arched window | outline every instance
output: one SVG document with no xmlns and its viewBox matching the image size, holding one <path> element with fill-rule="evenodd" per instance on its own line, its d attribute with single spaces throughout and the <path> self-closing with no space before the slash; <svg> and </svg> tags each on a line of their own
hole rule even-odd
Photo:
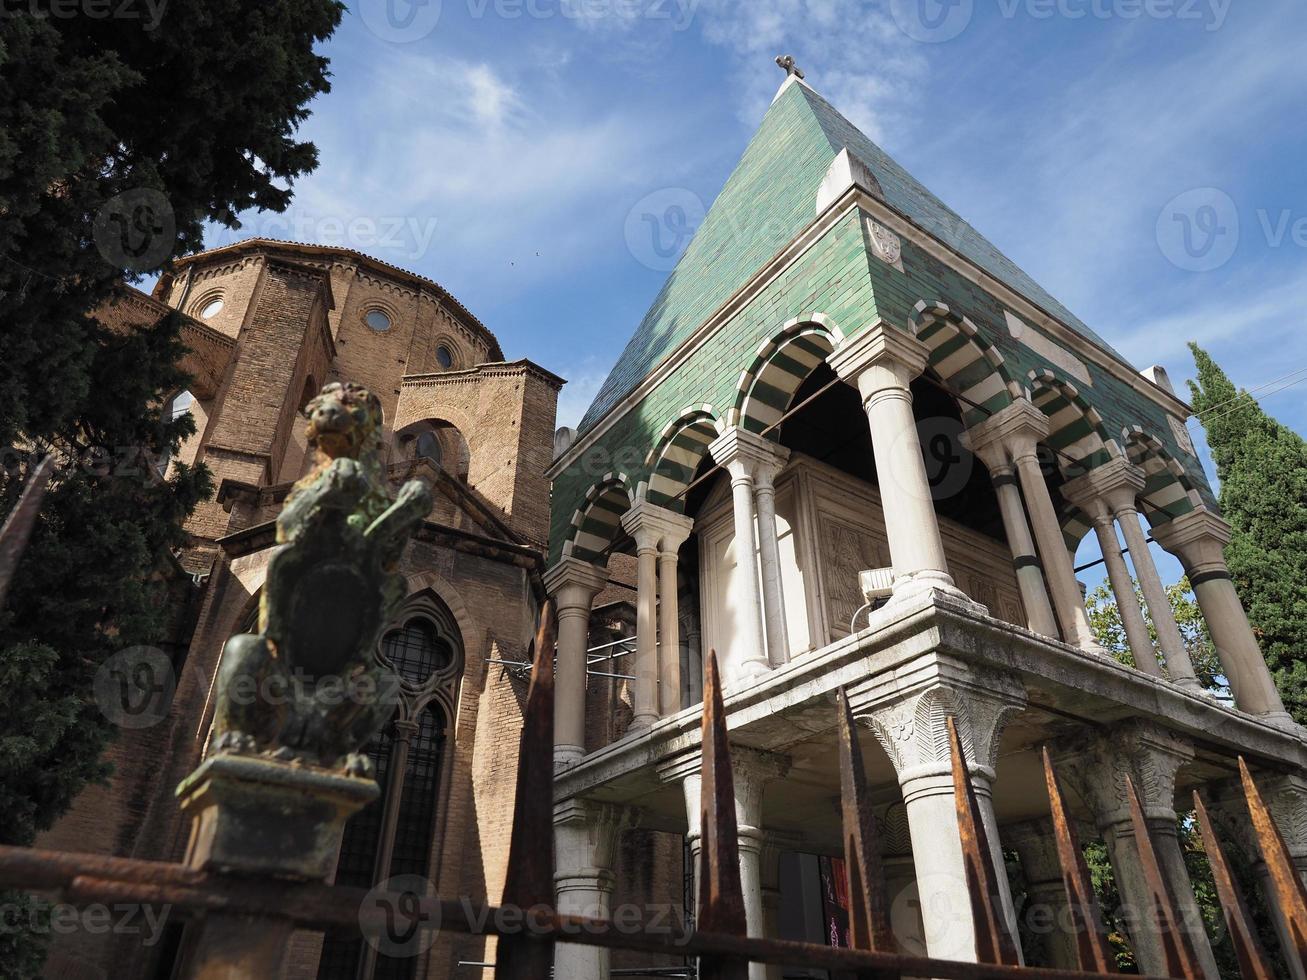
<svg viewBox="0 0 1307 980">
<path fill-rule="evenodd" d="M 441 464 L 442 454 L 439 439 L 433 431 L 428 430 L 419 434 L 417 440 L 416 453 L 419 458 L 427 458 L 437 465 Z"/>
<path fill-rule="evenodd" d="M 453 356 L 449 348 L 442 344 L 436 348 L 435 355 L 437 363 L 442 370 L 449 370 L 453 365 Z"/>
<path fill-rule="evenodd" d="M 337 884 L 368 888 L 380 880 L 402 875 L 428 876 L 431 847 L 438 813 L 450 709 L 456 702 L 461 671 L 461 637 L 450 612 L 435 596 L 427 593 L 412 599 L 398 623 L 383 634 L 377 654 L 401 677 L 401 706 L 396 722 L 387 725 L 368 747 L 383 794 L 346 823 L 335 879 Z M 361 939 L 329 934 L 324 938 L 318 973 L 319 980 L 355 980 L 364 946 Z M 391 779 L 402 778 L 399 811 L 395 818 L 389 867 L 383 870 L 376 867 L 386 820 L 384 804 Z M 394 958 L 378 954 L 373 977 L 389 980 L 408 980 L 415 975 L 418 957 Z M 395 759 L 407 755 L 403 773 L 392 772 Z"/>
</svg>

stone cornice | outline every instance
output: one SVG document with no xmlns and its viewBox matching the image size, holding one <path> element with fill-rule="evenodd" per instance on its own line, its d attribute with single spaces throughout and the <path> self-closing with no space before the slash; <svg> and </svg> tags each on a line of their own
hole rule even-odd
<svg viewBox="0 0 1307 980">
<path fill-rule="evenodd" d="M 556 391 L 566 384 L 565 380 L 527 359 L 520 359 L 510 362 L 488 362 L 464 369 L 408 375 L 401 380 L 401 386 L 414 388 L 472 383 L 490 377 L 517 377 L 531 375 L 551 386 Z"/>
<path fill-rule="evenodd" d="M 829 705 L 839 687 L 850 687 L 872 676 L 897 677 L 906 687 L 939 675 L 941 665 L 984 666 L 1024 680 L 1030 695 L 1029 711 L 1047 710 L 1063 718 L 1076 718 L 1088 729 L 1116 726 L 1132 719 L 1152 719 L 1202 750 L 1230 757 L 1239 752 L 1269 769 L 1284 771 L 1307 768 L 1307 746 L 1299 738 L 1263 720 L 1105 658 L 1090 657 L 1075 648 L 974 612 L 967 606 L 939 596 L 922 596 L 919 600 L 889 605 L 871 613 L 872 628 L 805 654 L 743 686 L 727 686 L 725 705 L 731 743 L 776 752 L 817 734 L 811 723 L 819 714 L 799 709 Z M 556 779 L 557 798 L 587 794 L 615 778 L 695 752 L 700 742 L 701 707 L 697 705 L 658 720 L 641 737 L 622 739 L 591 754 Z M 801 724 L 787 722 L 782 701 L 801 714 Z M 837 714 L 828 711 L 832 733 Z"/>
</svg>

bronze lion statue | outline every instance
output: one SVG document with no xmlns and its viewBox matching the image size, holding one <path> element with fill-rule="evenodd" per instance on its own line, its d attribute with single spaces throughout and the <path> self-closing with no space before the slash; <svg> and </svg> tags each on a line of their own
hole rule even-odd
<svg viewBox="0 0 1307 980">
<path fill-rule="evenodd" d="M 382 464 L 383 413 L 379 399 L 360 384 L 332 382 L 305 406 L 308 442 L 315 454 L 313 469 L 293 487 L 276 522 L 276 545 L 261 598 L 257 633 L 234 636 L 226 643 L 219 668 L 212 751 L 256 754 L 364 775 L 371 774 L 369 759 L 359 751 L 394 711 L 398 679 L 373 655 L 380 630 L 393 618 L 406 590 L 397 565 L 408 538 L 432 506 L 429 490 L 419 480 L 406 483 L 392 500 Z"/>
</svg>

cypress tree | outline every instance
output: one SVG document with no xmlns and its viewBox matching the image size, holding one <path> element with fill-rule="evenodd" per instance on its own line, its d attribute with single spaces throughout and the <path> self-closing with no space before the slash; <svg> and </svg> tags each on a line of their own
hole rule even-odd
<svg viewBox="0 0 1307 980">
<path fill-rule="evenodd" d="M 35 459 L 50 451 L 61 459 L 0 618 L 0 844 L 28 845 L 59 817 L 86 783 L 109 775 L 101 756 L 114 731 L 92 697 L 96 670 L 118 650 L 161 643 L 169 615 L 168 583 L 178 572 L 171 554 L 187 540 L 181 523 L 211 488 L 207 471 L 178 465 L 165 480 L 156 464 L 194 430 L 189 415 L 171 419 L 163 406 L 189 381 L 177 366 L 183 351 L 178 313 L 142 329 L 111 328 L 96 317 L 124 286 L 164 269 L 172 256 L 201 248 L 205 222 L 236 226 L 236 214 L 251 208 L 283 211 L 291 199 L 291 182 L 316 166 L 316 147 L 294 137 L 314 97 L 329 90 L 327 63 L 313 48 L 333 33 L 345 7 L 337 0 L 187 0 L 77 5 L 0 0 L 0 455 L 0 517 L 9 512 Z M 23 926 L 42 913 L 0 893 L 0 977 L 39 976 L 42 950 Z"/>
<path fill-rule="evenodd" d="M 1197 366 L 1197 379 L 1189 382 L 1192 404 L 1203 424 L 1220 483 L 1219 506 L 1234 532 L 1225 559 L 1287 709 L 1299 724 L 1307 724 L 1307 440 L 1268 415 L 1246 391 L 1239 390 L 1206 352 L 1193 343 L 1189 344 Z"/>
</svg>

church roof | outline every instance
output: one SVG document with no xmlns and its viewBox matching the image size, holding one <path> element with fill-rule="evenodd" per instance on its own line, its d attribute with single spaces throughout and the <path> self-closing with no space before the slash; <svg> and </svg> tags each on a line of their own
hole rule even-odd
<svg viewBox="0 0 1307 980">
<path fill-rule="evenodd" d="M 584 416 L 579 430 L 591 428 L 687 338 L 751 276 L 814 220 L 817 192 L 833 160 L 845 147 L 872 171 L 888 205 L 1085 338 L 1120 360 L 1120 355 L 983 236 L 947 206 L 805 83 L 790 77 L 770 107 L 738 163 Z"/>
</svg>

